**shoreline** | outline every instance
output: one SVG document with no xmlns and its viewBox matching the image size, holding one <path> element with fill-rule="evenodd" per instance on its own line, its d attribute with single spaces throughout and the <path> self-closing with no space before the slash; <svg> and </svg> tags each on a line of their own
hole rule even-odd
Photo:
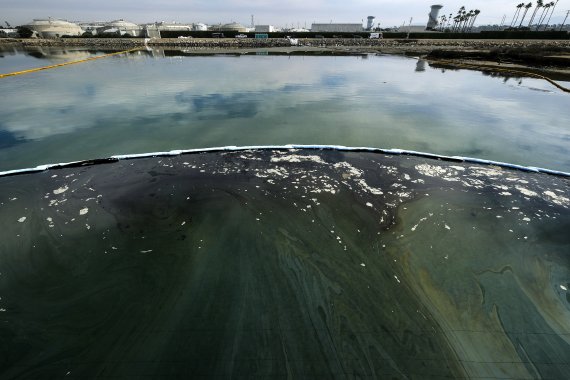
<svg viewBox="0 0 570 380">
<path fill-rule="evenodd" d="M 54 39 L 6 39 L 0 39 L 0 47 L 39 48 L 46 47 L 79 48 L 115 51 L 137 48 L 172 50 L 182 50 L 185 55 L 244 54 L 266 53 L 271 54 L 343 55 L 380 54 L 414 56 L 428 61 L 431 66 L 445 68 L 458 68 L 475 70 L 512 69 L 521 75 L 525 73 L 546 75 L 555 80 L 570 81 L 570 40 L 514 40 L 504 39 L 498 40 L 484 39 L 362 39 L 338 38 L 316 39 L 299 39 L 299 45 L 293 47 L 286 38 L 258 39 L 239 39 L 231 38 L 215 39 L 195 38 L 183 39 L 175 38 L 153 39 L 131 38 L 76 38 Z"/>
<path fill-rule="evenodd" d="M 191 38 L 187 39 L 173 38 L 152 39 L 134 38 L 77 38 L 43 39 L 24 39 L 4 38 L 0 40 L 0 45 L 19 45 L 25 47 L 31 46 L 38 47 L 45 46 L 127 48 L 148 46 L 153 47 L 175 47 L 179 48 L 202 47 L 221 49 L 235 48 L 239 49 L 248 48 L 258 48 L 287 47 L 295 49 L 302 49 L 308 47 L 324 49 L 356 51 L 385 51 L 390 54 L 394 53 L 411 52 L 426 54 L 435 50 L 456 51 L 487 51 L 506 48 L 513 49 L 521 48 L 565 50 L 570 55 L 570 40 L 538 40 L 478 39 L 372 39 L 328 38 L 324 39 L 300 38 L 298 46 L 292 46 L 286 38 L 257 39 L 213 38 Z"/>
</svg>

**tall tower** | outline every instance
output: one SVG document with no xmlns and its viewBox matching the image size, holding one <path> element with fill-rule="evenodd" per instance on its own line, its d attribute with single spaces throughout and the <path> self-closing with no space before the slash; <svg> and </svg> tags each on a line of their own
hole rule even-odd
<svg viewBox="0 0 570 380">
<path fill-rule="evenodd" d="M 367 25 L 366 30 L 371 31 L 374 24 L 375 18 L 375 16 L 368 16 L 367 19 Z"/>
<path fill-rule="evenodd" d="M 429 19 L 427 25 L 427 30 L 432 30 L 438 25 L 438 21 L 437 20 L 439 12 L 443 7 L 443 5 L 432 5 L 431 7 L 431 11 L 429 14 Z"/>
</svg>

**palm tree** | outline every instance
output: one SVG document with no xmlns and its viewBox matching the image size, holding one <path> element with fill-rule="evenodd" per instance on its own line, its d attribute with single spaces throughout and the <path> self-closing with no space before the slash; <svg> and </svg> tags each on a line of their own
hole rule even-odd
<svg viewBox="0 0 570 380">
<path fill-rule="evenodd" d="M 541 16 L 539 19 L 536 30 L 538 31 L 543 22 L 548 14 L 549 10 L 554 4 L 554 2 L 551 2 L 543 6 L 543 13 L 542 11 Z"/>
<path fill-rule="evenodd" d="M 446 15 L 442 15 L 444 16 L 441 16 L 440 22 L 439 27 L 440 25 L 440 31 L 442 31 L 442 33 L 445 29 L 445 25 L 447 21 L 447 19 Z"/>
<path fill-rule="evenodd" d="M 463 32 L 464 26 L 465 23 L 468 18 L 468 14 L 464 7 L 461 7 L 461 11 L 460 22 L 457 30 Z"/>
<path fill-rule="evenodd" d="M 474 17 L 469 28 L 469 31 L 471 31 L 473 27 L 476 20 L 476 19 L 481 12 L 481 11 L 477 9 L 475 10 L 474 11 Z"/>
<path fill-rule="evenodd" d="M 471 10 L 466 14 L 464 25 L 462 31 L 462 32 L 466 32 L 468 27 L 469 27 L 470 23 L 470 22 L 474 16 L 474 12 L 475 11 Z"/>
<path fill-rule="evenodd" d="M 546 24 L 545 29 L 546 30 L 550 22 L 550 20 L 557 4 L 558 2 L 558 0 L 555 1 L 557 2 L 553 4 L 552 9 L 553 7 L 551 14 L 550 12 L 550 16 Z"/>
<path fill-rule="evenodd" d="M 459 31 L 458 30 L 458 27 L 462 18 L 462 16 L 461 15 L 457 15 L 453 18 L 454 22 L 452 31 L 455 32 Z"/>
<path fill-rule="evenodd" d="M 530 28 L 539 8 L 543 7 L 543 0 L 537 0 L 537 4 L 535 8 L 531 18 L 529 22 L 528 27 Z"/>
<path fill-rule="evenodd" d="M 532 2 L 529 2 L 525 7 L 525 12 L 524 10 L 523 16 L 519 25 L 519 29 L 521 27 L 525 17 L 526 17 L 526 15 L 528 11 L 532 6 Z"/>
<path fill-rule="evenodd" d="M 465 12 L 465 8 L 463 5 L 458 11 L 456 16 L 454 17 L 453 18 L 454 22 L 452 30 L 453 32 L 457 32 L 459 31 L 463 15 Z"/>
<path fill-rule="evenodd" d="M 513 19 L 510 26 L 513 27 L 516 23 L 522 7 L 524 6 L 524 3 L 521 3 L 517 5 L 516 8 L 515 15 L 514 13 Z"/>
</svg>

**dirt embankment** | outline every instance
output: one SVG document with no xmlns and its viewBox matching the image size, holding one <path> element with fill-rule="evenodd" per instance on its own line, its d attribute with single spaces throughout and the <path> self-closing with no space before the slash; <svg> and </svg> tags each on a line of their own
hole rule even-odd
<svg viewBox="0 0 570 380">
<path fill-rule="evenodd" d="M 299 39 L 298 48 L 308 47 L 320 47 L 324 49 L 347 48 L 351 51 L 363 49 L 367 51 L 384 50 L 400 53 L 409 52 L 427 53 L 436 50 L 460 51 L 529 48 L 535 49 L 543 47 L 557 49 L 570 49 L 570 40 L 456 40 L 426 39 L 375 39 L 343 38 L 325 38 L 321 39 Z M 180 39 L 105 38 L 67 38 L 63 39 L 0 39 L 0 44 L 10 43 L 25 46 L 74 46 L 128 48 L 140 46 L 186 47 L 235 48 L 241 47 L 246 48 L 283 47 L 291 46 L 290 41 L 284 38 L 260 39 L 235 39 L 231 38 L 219 39 L 200 39 L 196 38 Z"/>
</svg>

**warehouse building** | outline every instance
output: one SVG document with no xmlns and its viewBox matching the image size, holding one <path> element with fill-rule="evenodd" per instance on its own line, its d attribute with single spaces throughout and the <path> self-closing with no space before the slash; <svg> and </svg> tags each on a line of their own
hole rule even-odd
<svg viewBox="0 0 570 380">
<path fill-rule="evenodd" d="M 271 25 L 255 25 L 255 32 L 258 33 L 271 33 L 276 31 L 275 27 Z"/>
<path fill-rule="evenodd" d="M 193 25 L 191 24 L 182 24 L 174 22 L 170 23 L 168 23 L 163 21 L 161 22 L 156 23 L 157 28 L 162 32 L 163 31 L 170 31 L 174 32 L 187 31 L 192 31 L 193 29 Z"/>
<path fill-rule="evenodd" d="M 311 29 L 312 32 L 330 32 L 351 33 L 364 32 L 363 24 L 351 23 L 338 24 L 334 23 L 329 23 L 327 24 L 312 24 Z"/>
</svg>

